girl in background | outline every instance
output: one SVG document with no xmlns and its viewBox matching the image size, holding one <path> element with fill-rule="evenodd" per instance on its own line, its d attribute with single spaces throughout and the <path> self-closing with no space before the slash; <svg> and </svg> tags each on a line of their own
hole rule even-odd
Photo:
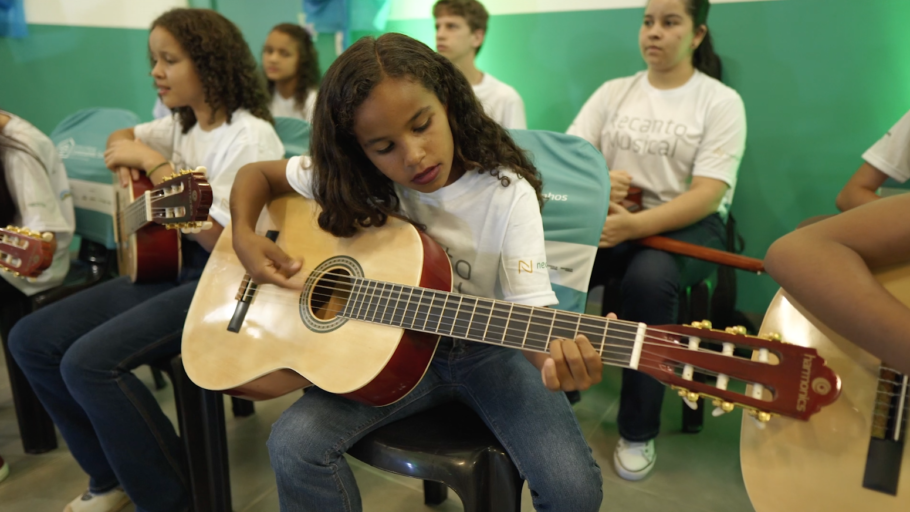
<svg viewBox="0 0 910 512">
<path fill-rule="evenodd" d="M 623 319 L 656 325 L 677 323 L 679 291 L 708 277 L 715 266 L 695 259 L 675 257 L 667 253 L 634 245 L 626 242 L 659 233 L 671 238 L 723 250 L 725 246 L 725 221 L 731 206 L 739 165 L 745 149 L 746 125 L 744 106 L 738 93 L 721 83 L 721 63 L 714 51 L 707 24 L 709 0 L 650 0 L 646 7 L 639 37 L 640 49 L 648 69 L 633 76 L 608 81 L 592 95 L 567 131 L 588 140 L 603 153 L 611 173 L 611 206 L 604 227 L 590 286 L 604 283 L 610 278 L 621 278 Z M 621 477 L 631 481 L 643 478 L 653 469 L 656 458 L 654 439 L 659 433 L 661 405 L 665 390 L 659 382 L 646 374 L 624 369 L 618 424 L 621 437 L 614 453 L 614 468 Z M 621 206 L 630 184 L 642 189 L 644 211 L 632 214 Z"/>
<path fill-rule="evenodd" d="M 268 90 L 272 98 L 270 109 L 273 117 L 290 117 L 313 122 L 313 111 L 320 79 L 318 55 L 309 34 L 298 25 L 283 23 L 274 27 L 268 36 L 262 51 L 262 65 L 267 80 Z"/>
</svg>

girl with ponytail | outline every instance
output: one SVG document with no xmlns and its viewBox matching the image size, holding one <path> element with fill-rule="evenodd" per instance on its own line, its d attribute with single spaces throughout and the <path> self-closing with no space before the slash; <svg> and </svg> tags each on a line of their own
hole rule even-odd
<svg viewBox="0 0 910 512">
<path fill-rule="evenodd" d="M 708 25 L 709 0 L 648 0 L 639 36 L 640 50 L 648 69 L 632 76 L 611 80 L 602 85 L 582 108 L 567 132 L 589 141 L 602 152 L 611 171 L 611 209 L 605 223 L 590 287 L 615 279 L 622 280 L 622 318 L 654 325 L 677 323 L 678 292 L 705 279 L 714 269 L 713 265 L 630 244 L 629 241 L 657 234 L 718 249 L 726 248 L 725 223 L 733 197 L 739 165 L 745 148 L 746 122 L 743 102 L 737 92 L 721 83 L 721 61 L 715 54 Z M 642 479 L 653 469 L 656 458 L 653 442 L 659 431 L 663 387 L 649 375 L 625 369 L 618 422 L 621 438 L 614 454 L 614 466 L 618 474 L 629 481 Z M 632 214 L 621 205 L 631 185 L 641 189 L 643 211 Z"/>
</svg>

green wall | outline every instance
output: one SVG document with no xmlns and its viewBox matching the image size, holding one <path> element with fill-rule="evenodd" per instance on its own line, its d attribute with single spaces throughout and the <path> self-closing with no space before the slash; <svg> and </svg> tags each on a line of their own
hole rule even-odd
<svg viewBox="0 0 910 512">
<path fill-rule="evenodd" d="M 788 0 L 714 5 L 709 23 L 725 67 L 725 81 L 741 93 L 747 109 L 749 136 L 733 209 L 751 256 L 762 257 L 769 244 L 808 216 L 834 212 L 834 196 L 861 162 L 860 155 L 910 108 L 910 3 L 905 0 Z M 525 100 L 530 128 L 564 131 L 589 95 L 604 81 L 633 73 L 644 68 L 636 46 L 641 9 L 494 16 L 491 21 L 489 36 L 479 58 L 479 66 L 515 87 Z M 90 106 L 116 106 L 133 110 L 147 119 L 154 99 L 145 54 L 147 31 L 61 27 L 31 25 L 32 36 L 23 41 L 0 40 L 0 106 L 22 115 L 47 132 L 68 113 Z M 218 9 L 239 24 L 257 56 L 269 28 L 277 22 L 296 20 L 297 0 L 282 0 L 264 5 L 240 0 L 218 0 Z M 761 313 L 778 287 L 769 277 L 740 274 L 740 309 Z M 433 45 L 432 20 L 391 21 L 387 30 L 403 32 Z M 334 36 L 325 33 L 317 41 L 324 70 L 334 56 Z"/>
</svg>

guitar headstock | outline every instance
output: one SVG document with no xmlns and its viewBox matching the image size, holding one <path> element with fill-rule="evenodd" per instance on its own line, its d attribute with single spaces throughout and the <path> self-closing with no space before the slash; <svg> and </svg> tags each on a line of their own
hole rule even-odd
<svg viewBox="0 0 910 512">
<path fill-rule="evenodd" d="M 639 369 L 673 387 L 690 404 L 701 398 L 709 398 L 713 400 L 717 413 L 729 412 L 737 406 L 743 407 L 760 421 L 767 422 L 774 414 L 805 420 L 836 400 L 841 392 L 841 380 L 819 355 L 815 349 L 787 343 L 781 340 L 779 335 L 749 336 L 742 327 L 732 327 L 723 331 L 712 329 L 709 321 L 683 325 L 671 325 L 652 327 L 648 329 Z M 749 390 L 743 390 L 743 384 L 749 385 Z M 708 379 L 695 379 L 698 374 Z M 712 379 L 714 383 L 698 382 Z"/>
<path fill-rule="evenodd" d="M 183 170 L 164 178 L 161 183 L 148 192 L 150 199 L 151 220 L 170 229 L 197 230 L 211 227 L 211 223 L 207 222 L 209 211 L 213 201 L 213 193 L 210 185 L 205 176 L 205 168 L 200 167 L 195 170 Z"/>
<path fill-rule="evenodd" d="M 43 234 L 26 229 L 8 226 L 4 229 L 0 229 L 0 270 L 4 270 L 12 273 L 18 277 L 36 278 L 51 265 L 53 257 L 52 241 L 54 237 L 49 233 Z"/>
</svg>

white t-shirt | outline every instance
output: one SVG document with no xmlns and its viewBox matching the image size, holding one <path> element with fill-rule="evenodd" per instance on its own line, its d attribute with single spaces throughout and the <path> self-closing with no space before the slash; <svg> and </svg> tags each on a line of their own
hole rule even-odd
<svg viewBox="0 0 910 512">
<path fill-rule="evenodd" d="M 7 149 L 4 156 L 7 186 L 17 210 L 12 225 L 42 232 L 54 232 L 58 244 L 51 265 L 33 283 L 5 272 L 0 271 L 0 275 L 23 293 L 30 296 L 62 283 L 69 269 L 69 246 L 72 240 L 75 226 L 75 217 L 72 197 L 64 165 L 51 140 L 28 122 L 7 112 L 2 112 L 11 118 L 3 130 L 3 134 L 13 138 L 27 147 L 40 159 L 40 163 L 23 151 Z"/>
<path fill-rule="evenodd" d="M 425 194 L 396 185 L 403 212 L 411 219 L 426 226 L 428 234 L 447 251 L 453 270 L 453 291 L 479 297 L 499 299 L 532 306 L 557 305 L 557 299 L 551 287 L 547 268 L 542 219 L 534 190 L 529 183 L 507 169 L 499 173 L 511 179 L 511 184 L 504 188 L 497 179 L 485 173 L 470 171 L 454 183 L 430 194 Z M 312 198 L 312 166 L 310 157 L 296 157 L 288 160 L 287 177 L 291 186 L 304 197 Z"/>
<path fill-rule="evenodd" d="M 198 166 L 206 166 L 207 178 L 213 189 L 213 202 L 209 215 L 224 227 L 230 219 L 229 196 L 234 179 L 240 167 L 252 162 L 281 159 L 284 155 L 284 148 L 271 124 L 254 116 L 244 109 L 234 111 L 230 124 L 226 122 L 211 131 L 203 131 L 198 122 L 184 135 L 177 115 L 138 125 L 134 129 L 135 136 L 173 162 L 177 170 L 194 169 Z"/>
<path fill-rule="evenodd" d="M 514 88 L 498 80 L 488 73 L 484 73 L 481 82 L 473 87 L 475 95 L 480 101 L 486 114 L 503 127 L 509 129 L 527 129 L 524 104 L 520 96 Z"/>
<path fill-rule="evenodd" d="M 626 170 L 633 178 L 632 185 L 643 189 L 643 204 L 647 209 L 668 202 L 688 190 L 691 177 L 698 176 L 719 180 L 730 186 L 717 211 L 726 217 L 732 202 L 740 163 L 745 149 L 746 133 L 746 120 L 743 102 L 737 92 L 698 70 L 684 86 L 670 90 L 658 90 L 649 83 L 646 70 L 633 76 L 608 81 L 597 90 L 585 104 L 567 132 L 586 139 L 602 152 L 610 170 Z"/>
<path fill-rule="evenodd" d="M 890 131 L 863 154 L 863 159 L 868 163 L 898 182 L 902 183 L 910 179 L 910 112 L 908 112 L 892 127 Z"/>
<path fill-rule="evenodd" d="M 317 93 L 317 90 L 311 89 L 307 95 L 302 109 L 297 108 L 294 97 L 284 98 L 276 91 L 273 96 L 270 108 L 273 117 L 286 117 L 300 119 L 312 123 Z"/>
</svg>

